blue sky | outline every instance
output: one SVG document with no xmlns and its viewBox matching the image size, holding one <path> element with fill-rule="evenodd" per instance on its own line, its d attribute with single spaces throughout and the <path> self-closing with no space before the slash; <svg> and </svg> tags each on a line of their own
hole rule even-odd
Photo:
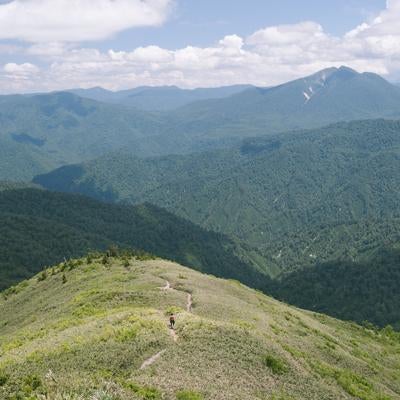
<svg viewBox="0 0 400 400">
<path fill-rule="evenodd" d="M 268 86 L 294 79 L 333 66 L 347 65 L 361 71 L 377 72 L 389 80 L 400 80 L 400 0 L 179 0 L 0 0 L 0 93 L 27 92 L 83 87 L 101 86 L 114 90 L 144 85 L 177 85 L 183 87 L 207 87 L 243 83 Z"/>
<path fill-rule="evenodd" d="M 306 20 L 318 21 L 324 27 L 326 31 L 334 35 L 341 35 L 345 33 L 377 13 L 385 7 L 385 0 L 246 0 L 180 0 L 170 20 L 163 27 L 127 31 L 120 34 L 113 40 L 108 40 L 100 45 L 105 49 L 111 48 L 126 49 L 133 47 L 156 44 L 167 48 L 174 49 L 189 45 L 206 46 L 211 44 L 230 34 L 237 34 L 241 36 L 247 36 L 259 29 L 270 25 L 291 24 Z"/>
</svg>

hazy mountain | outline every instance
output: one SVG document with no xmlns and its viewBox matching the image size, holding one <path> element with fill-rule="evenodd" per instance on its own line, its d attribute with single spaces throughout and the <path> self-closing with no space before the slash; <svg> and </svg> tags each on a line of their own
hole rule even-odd
<svg viewBox="0 0 400 400">
<path fill-rule="evenodd" d="M 244 137 L 274 134 L 296 128 L 320 126 L 325 123 L 343 120 L 400 116 L 400 89 L 374 74 L 359 74 L 345 67 L 338 69 L 329 69 L 312 76 L 270 89 L 252 88 L 226 98 L 202 101 L 165 113 L 152 113 L 119 105 L 102 103 L 80 97 L 70 93 L 59 93 L 31 96 L 0 96 L 0 180 L 26 180 L 37 174 L 48 171 L 62 165 L 86 161 L 117 150 L 140 157 L 157 156 L 169 154 L 185 154 L 229 147 L 239 142 Z"/>
<path fill-rule="evenodd" d="M 108 105 L 85 99 L 69 93 L 58 93 L 33 96 L 0 96 L 0 179 L 15 180 L 30 179 L 33 175 L 50 169 L 60 165 L 87 160 L 116 149 L 131 146 L 134 150 L 137 139 L 146 137 L 159 132 L 160 122 L 155 116 L 136 110 L 128 110 L 112 105 Z"/>
<path fill-rule="evenodd" d="M 270 88 L 252 88 L 224 99 L 204 101 L 195 103 L 178 110 L 175 115 L 179 121 L 178 126 L 180 130 L 196 135 L 216 137 L 225 136 L 227 131 L 232 136 L 251 136 L 288 130 L 320 126 L 334 122 L 385 117 L 386 118 L 400 117 L 400 88 L 391 84 L 378 75 L 370 73 L 359 73 L 347 67 L 325 69 L 311 76 Z"/>
<path fill-rule="evenodd" d="M 155 87 L 140 87 L 133 89 L 113 92 L 99 87 L 88 89 L 75 89 L 68 91 L 82 97 L 102 102 L 122 105 L 148 111 L 169 111 L 189 104 L 198 100 L 217 99 L 227 97 L 241 92 L 251 87 L 251 85 L 236 85 L 224 87 L 214 88 L 182 89 L 175 86 Z"/>
</svg>

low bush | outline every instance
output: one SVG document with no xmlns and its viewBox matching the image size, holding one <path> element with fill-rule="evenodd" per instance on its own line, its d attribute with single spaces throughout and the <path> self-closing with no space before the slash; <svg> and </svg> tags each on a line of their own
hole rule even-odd
<svg viewBox="0 0 400 400">
<path fill-rule="evenodd" d="M 203 396 L 200 393 L 192 391 L 184 390 L 183 390 L 176 393 L 176 399 L 179 400 L 203 400 Z"/>
<path fill-rule="evenodd" d="M 287 372 L 288 371 L 288 367 L 285 362 L 271 355 L 268 355 L 264 357 L 263 361 L 264 365 L 268 367 L 273 373 L 279 375 Z"/>
</svg>

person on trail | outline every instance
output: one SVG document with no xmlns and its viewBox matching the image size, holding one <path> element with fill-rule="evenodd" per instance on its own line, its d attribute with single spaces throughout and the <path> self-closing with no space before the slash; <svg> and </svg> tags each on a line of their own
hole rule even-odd
<svg viewBox="0 0 400 400">
<path fill-rule="evenodd" d="M 174 329 L 175 323 L 175 318 L 174 314 L 170 314 L 170 320 L 169 318 L 170 324 L 170 328 L 173 329 Z"/>
</svg>

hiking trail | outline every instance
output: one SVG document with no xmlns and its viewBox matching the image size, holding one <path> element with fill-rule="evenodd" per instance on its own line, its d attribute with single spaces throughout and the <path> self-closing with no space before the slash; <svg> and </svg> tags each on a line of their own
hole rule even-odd
<svg viewBox="0 0 400 400">
<path fill-rule="evenodd" d="M 166 281 L 166 285 L 163 287 L 161 287 L 158 289 L 166 291 L 171 290 L 172 290 L 172 288 L 169 281 L 167 279 Z"/>
<path fill-rule="evenodd" d="M 192 309 L 193 301 L 192 295 L 189 293 L 188 292 L 187 299 L 187 312 L 192 313 Z"/>
<path fill-rule="evenodd" d="M 164 349 L 143 362 L 139 370 L 143 370 L 155 363 L 166 351 L 168 349 Z M 193 297 L 191 293 L 187 293 L 187 299 L 186 310 L 188 313 L 192 313 L 193 301 Z M 177 342 L 179 337 L 176 333 L 175 329 L 171 328 L 169 328 L 169 333 L 175 344 Z M 160 290 L 168 291 L 169 290 L 174 290 L 171 286 L 170 282 L 167 279 L 164 287 L 159 287 Z"/>
<path fill-rule="evenodd" d="M 166 351 L 166 349 L 164 349 L 143 362 L 140 368 L 140 370 L 142 370 L 148 367 L 158 360 Z"/>
</svg>

